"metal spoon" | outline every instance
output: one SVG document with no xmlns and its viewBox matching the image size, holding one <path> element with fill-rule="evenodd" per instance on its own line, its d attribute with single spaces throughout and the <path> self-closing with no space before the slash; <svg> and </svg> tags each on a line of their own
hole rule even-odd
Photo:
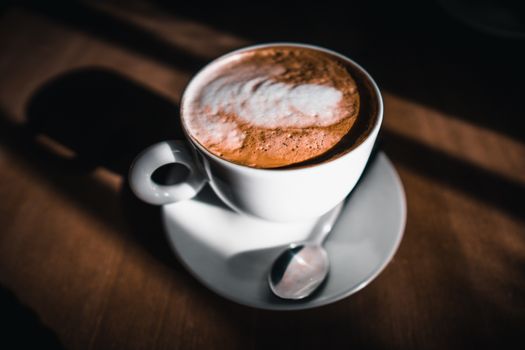
<svg viewBox="0 0 525 350">
<path fill-rule="evenodd" d="M 303 242 L 293 243 L 277 258 L 272 267 L 268 279 L 270 288 L 274 294 L 281 298 L 298 300 L 309 296 L 325 279 L 329 270 L 329 261 L 326 251 L 322 245 L 325 239 L 332 229 L 343 207 L 343 201 L 327 213 L 320 217 L 313 229 L 308 240 Z"/>
</svg>

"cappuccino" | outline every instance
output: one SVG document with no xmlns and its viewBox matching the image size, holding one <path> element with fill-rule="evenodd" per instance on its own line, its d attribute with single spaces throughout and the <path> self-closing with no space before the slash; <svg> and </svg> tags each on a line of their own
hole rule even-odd
<svg viewBox="0 0 525 350">
<path fill-rule="evenodd" d="M 367 98 L 369 91 L 354 74 L 351 66 L 340 58 L 325 52 L 302 47 L 272 46 L 238 52 L 220 59 L 204 69 L 183 102 L 182 107 L 182 122 L 188 134 L 203 147 L 217 156 L 231 162 L 255 168 L 277 168 L 294 166 L 330 159 L 350 149 L 364 137 L 372 123 L 367 108 L 362 109 L 363 97 Z"/>
</svg>

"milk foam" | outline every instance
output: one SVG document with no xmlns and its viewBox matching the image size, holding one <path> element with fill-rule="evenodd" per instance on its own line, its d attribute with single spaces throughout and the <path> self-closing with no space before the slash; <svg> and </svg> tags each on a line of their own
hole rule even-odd
<svg viewBox="0 0 525 350">
<path fill-rule="evenodd" d="M 306 48 L 279 46 L 257 49 L 227 56 L 214 62 L 199 73 L 188 87 L 182 102 L 182 121 L 189 135 L 207 150 L 227 161 L 256 168 L 279 168 L 314 159 L 334 149 L 349 132 L 357 120 L 360 106 L 360 97 L 357 85 L 343 61 L 329 54 Z"/>
<path fill-rule="evenodd" d="M 277 65 L 269 67 L 245 65 L 240 66 L 224 75 L 219 74 L 212 78 L 201 91 L 199 100 L 189 112 L 193 115 L 188 126 L 191 132 L 205 144 L 220 144 L 225 149 L 231 150 L 242 147 L 245 136 L 239 125 L 245 124 L 250 126 L 269 129 L 284 128 L 324 127 L 337 123 L 345 117 L 344 112 L 340 110 L 339 105 L 342 98 L 342 93 L 334 87 L 310 83 L 292 84 L 277 81 L 278 76 L 286 71 L 285 67 Z M 227 116 L 234 116 L 227 120 Z"/>
</svg>

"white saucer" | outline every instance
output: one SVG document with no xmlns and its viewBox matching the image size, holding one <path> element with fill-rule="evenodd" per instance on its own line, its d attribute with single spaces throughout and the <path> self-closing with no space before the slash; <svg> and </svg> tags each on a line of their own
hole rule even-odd
<svg viewBox="0 0 525 350">
<path fill-rule="evenodd" d="M 330 273 L 326 282 L 315 294 L 303 301 L 287 301 L 275 297 L 268 287 L 267 274 L 274 260 L 290 242 L 299 241 L 307 237 L 315 221 L 296 223 L 273 223 L 241 215 L 226 207 L 207 186 L 196 198 L 164 206 L 162 210 L 163 220 L 168 239 L 180 260 L 193 275 L 203 284 L 220 295 L 241 304 L 263 309 L 282 310 L 307 309 L 331 303 L 353 294 L 368 284 L 382 271 L 393 256 L 401 240 L 406 221 L 406 205 L 403 187 L 393 166 L 384 153 L 379 153 L 358 185 L 351 194 L 340 217 L 325 244 L 330 258 Z"/>
</svg>

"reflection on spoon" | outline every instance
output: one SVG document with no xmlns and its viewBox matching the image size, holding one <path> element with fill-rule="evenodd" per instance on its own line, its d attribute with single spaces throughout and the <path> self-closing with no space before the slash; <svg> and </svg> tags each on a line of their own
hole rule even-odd
<svg viewBox="0 0 525 350">
<path fill-rule="evenodd" d="M 290 299 L 297 300 L 302 299 L 308 296 L 318 288 L 325 279 L 329 270 L 329 261 L 326 251 L 322 245 L 325 239 L 332 229 L 342 210 L 344 201 L 343 201 L 327 213 L 320 217 L 313 229 L 307 242 L 293 243 L 277 258 L 272 267 L 268 277 L 270 288 L 275 295 L 284 299 Z"/>
</svg>

